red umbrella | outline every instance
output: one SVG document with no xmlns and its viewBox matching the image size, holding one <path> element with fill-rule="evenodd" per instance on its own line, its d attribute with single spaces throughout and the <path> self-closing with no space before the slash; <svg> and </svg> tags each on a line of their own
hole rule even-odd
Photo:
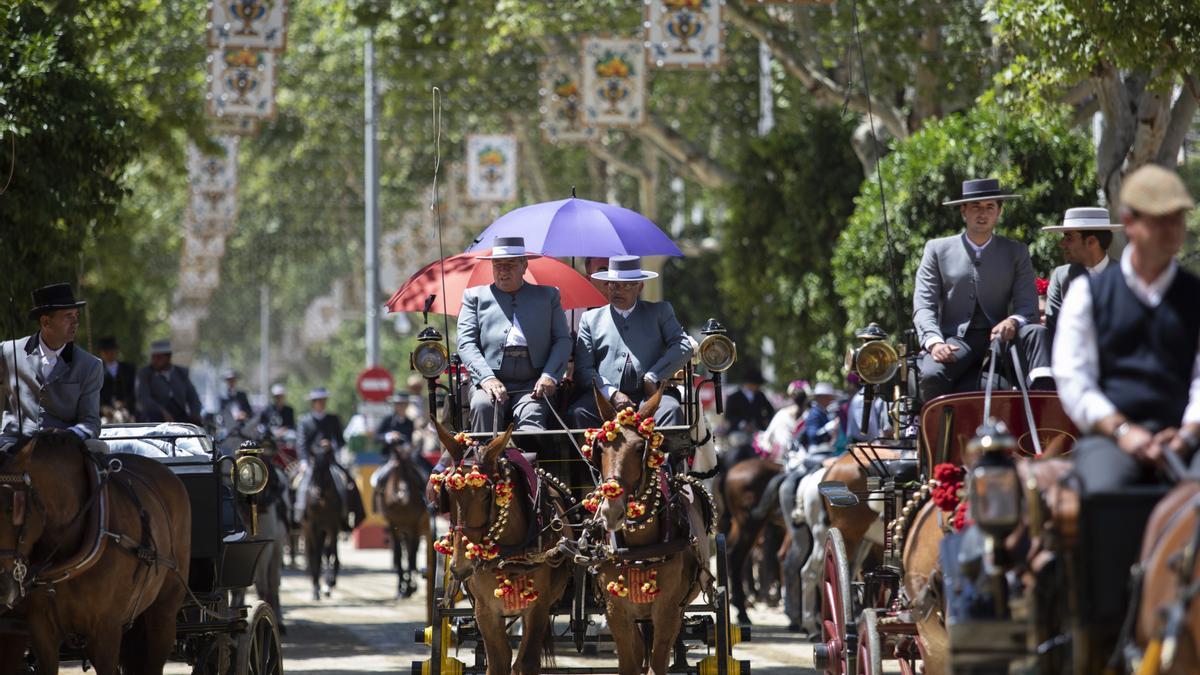
<svg viewBox="0 0 1200 675">
<path fill-rule="evenodd" d="M 461 309 L 461 299 L 466 288 L 491 284 L 493 279 L 490 261 L 480 259 L 487 251 L 460 254 L 445 258 L 445 295 L 449 300 L 449 312 L 443 310 L 442 261 L 436 261 L 424 267 L 407 280 L 385 305 L 391 312 L 420 312 L 424 310 L 426 300 L 431 294 L 438 297 L 429 311 L 457 316 Z M 556 287 L 560 290 L 563 309 L 591 308 L 607 304 L 607 299 L 593 287 L 588 279 L 569 266 L 549 256 L 530 259 L 524 278 L 525 282 Z"/>
</svg>

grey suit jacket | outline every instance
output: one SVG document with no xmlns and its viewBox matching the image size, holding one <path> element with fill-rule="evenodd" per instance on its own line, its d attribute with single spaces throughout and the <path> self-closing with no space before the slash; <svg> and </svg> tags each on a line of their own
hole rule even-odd
<svg viewBox="0 0 1200 675">
<path fill-rule="evenodd" d="M 1050 275 L 1045 313 L 1046 319 L 1046 326 L 1049 331 L 1053 335 L 1065 296 L 1071 282 L 1076 278 L 1087 273 L 1087 269 L 1084 265 L 1077 263 L 1070 263 L 1055 268 Z M 1120 264 L 1109 256 L 1108 265 Z"/>
<path fill-rule="evenodd" d="M 168 414 L 175 422 L 201 424 L 202 410 L 198 395 L 190 380 L 188 369 L 180 366 L 171 365 L 169 378 L 164 378 L 149 365 L 141 368 L 138 373 L 136 390 L 139 410 L 138 417 L 139 421 L 152 422 L 168 422 Z"/>
<path fill-rule="evenodd" d="M 649 373 L 658 381 L 668 380 L 692 355 L 691 345 L 669 302 L 650 302 L 639 300 L 628 318 L 624 318 L 610 305 L 587 311 L 583 316 L 575 346 L 575 381 L 586 390 L 590 390 L 593 382 L 602 388 L 608 386 L 619 388 L 626 360 L 630 360 L 640 382 Z"/>
<path fill-rule="evenodd" d="M 0 435 L 0 444 L 15 441 L 19 435 L 30 435 L 38 430 L 49 429 L 71 430 L 85 438 L 97 438 L 100 430 L 99 399 L 104 376 L 101 360 L 73 343 L 68 343 L 60 353 L 58 361 L 48 378 L 42 379 L 38 350 L 39 333 L 29 337 L 4 342 L 0 347 L 0 395 L 4 403 Z M 17 409 L 21 413 L 21 426 L 18 427 Z M 19 379 L 19 401 L 16 397 Z"/>
<path fill-rule="evenodd" d="M 565 372 L 571 349 L 571 339 L 557 288 L 526 283 L 514 294 L 505 293 L 493 285 L 469 288 L 464 292 L 461 311 L 458 318 L 458 352 L 476 384 L 494 375 L 500 366 L 505 341 L 516 317 L 526 338 L 533 367 L 558 381 Z"/>
<path fill-rule="evenodd" d="M 924 346 L 931 337 L 963 337 L 970 323 L 977 304 L 983 311 L 990 327 L 1009 316 L 1018 315 L 1035 324 L 1040 321 L 1034 273 L 1026 245 L 994 234 L 976 265 L 974 253 L 963 234 L 927 241 L 916 276 L 913 303 L 913 319 L 920 344 Z"/>
</svg>

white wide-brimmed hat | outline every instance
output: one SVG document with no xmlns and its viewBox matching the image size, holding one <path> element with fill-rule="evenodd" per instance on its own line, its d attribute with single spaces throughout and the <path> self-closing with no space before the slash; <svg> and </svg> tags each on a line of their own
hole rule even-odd
<svg viewBox="0 0 1200 675">
<path fill-rule="evenodd" d="M 172 347 L 170 339 L 160 339 L 152 342 L 150 346 L 150 354 L 151 356 L 167 354 L 168 355 L 172 354 Z"/>
<path fill-rule="evenodd" d="M 308 398 L 311 401 L 329 399 L 328 391 L 323 387 L 317 387 L 309 391 Z"/>
<path fill-rule="evenodd" d="M 825 382 L 818 382 L 814 387 L 812 391 L 813 396 L 829 395 L 834 396 L 839 394 L 832 384 Z"/>
<path fill-rule="evenodd" d="M 1059 225 L 1042 227 L 1042 230 L 1048 232 L 1077 231 L 1113 231 L 1121 229 L 1123 225 L 1119 223 L 1112 223 L 1107 209 L 1096 207 L 1080 207 L 1067 209 L 1063 222 Z"/>
<path fill-rule="evenodd" d="M 514 258 L 534 258 L 541 257 L 539 254 L 526 252 L 524 237 L 496 237 L 493 241 L 493 246 L 489 255 L 478 256 L 481 259 L 486 259 L 490 260 Z"/>
<path fill-rule="evenodd" d="M 659 277 L 657 273 L 642 269 L 640 256 L 624 255 L 609 258 L 607 270 L 594 273 L 590 277 L 598 280 L 618 282 L 635 282 L 653 279 Z"/>
<path fill-rule="evenodd" d="M 286 395 L 287 391 L 286 386 L 280 383 L 276 383 L 270 387 L 270 394 L 273 396 L 277 396 Z"/>
</svg>

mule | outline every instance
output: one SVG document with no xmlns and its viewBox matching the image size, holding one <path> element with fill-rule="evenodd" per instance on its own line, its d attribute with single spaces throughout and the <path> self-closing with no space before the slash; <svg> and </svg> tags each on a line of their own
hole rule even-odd
<svg viewBox="0 0 1200 675">
<path fill-rule="evenodd" d="M 512 427 L 483 447 L 462 435 L 454 436 L 435 420 L 436 429 L 451 461 L 446 470 L 431 477 L 438 499 L 450 514 L 451 531 L 434 544 L 435 550 L 450 557 L 449 569 L 455 581 L 465 583 L 473 599 L 475 620 L 483 642 L 488 675 L 505 673 L 540 674 L 542 662 L 553 664 L 553 636 L 550 630 L 550 610 L 563 594 L 572 575 L 571 565 L 564 564 L 557 547 L 562 534 L 570 537 L 570 528 L 564 522 L 566 496 L 541 478 L 517 448 L 511 446 Z M 507 632 L 506 619 L 520 616 L 523 627 L 515 663 Z M 447 598 L 453 598 L 454 587 L 447 587 Z"/>
<path fill-rule="evenodd" d="M 340 567 L 337 545 L 342 522 L 342 502 L 336 487 L 333 472 L 333 452 L 327 445 L 314 453 L 311 476 L 306 493 L 303 497 L 303 507 L 300 519 L 308 572 L 312 582 L 312 601 L 320 601 L 322 589 L 325 597 L 330 597 L 335 586 Z M 320 587 L 324 571 L 324 588 Z"/>
<path fill-rule="evenodd" d="M 604 396 L 595 390 L 597 408 L 605 424 L 598 430 L 589 430 L 587 450 L 604 480 L 588 500 L 596 512 L 595 521 L 615 547 L 598 567 L 598 579 L 607 596 L 606 613 L 617 651 L 619 672 L 623 675 L 642 673 L 645 663 L 650 674 L 666 674 L 680 630 L 685 606 L 713 582 L 707 568 L 709 538 L 712 528 L 712 503 L 698 480 L 667 475 L 665 453 L 657 449 L 663 437 L 653 430 L 653 417 L 662 397 L 662 388 L 634 411 L 630 407 L 618 413 Z M 651 621 L 649 652 L 637 625 L 638 619 Z"/>
<path fill-rule="evenodd" d="M 58 673 L 60 647 L 69 634 L 84 640 L 84 653 L 99 675 L 116 675 L 120 671 L 160 675 L 176 641 L 176 616 L 186 596 L 191 550 L 191 504 L 184 486 L 167 467 L 147 457 L 118 454 L 103 458 L 101 467 L 73 432 L 40 432 L 0 466 L 0 605 L 27 621 L 37 674 Z M 9 640 L 6 653 L 0 671 L 19 666 L 24 640 Z"/>
<path fill-rule="evenodd" d="M 417 589 L 417 554 L 420 541 L 428 534 L 430 525 L 423 499 L 423 478 L 413 463 L 413 459 L 407 452 L 395 451 L 397 466 L 379 487 L 378 503 L 388 524 L 393 546 L 393 563 L 398 575 L 396 598 L 410 598 Z"/>
</svg>

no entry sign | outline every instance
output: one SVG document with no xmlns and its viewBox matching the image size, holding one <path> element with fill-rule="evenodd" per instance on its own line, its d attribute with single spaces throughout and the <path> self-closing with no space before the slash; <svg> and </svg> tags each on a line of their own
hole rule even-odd
<svg viewBox="0 0 1200 675">
<path fill-rule="evenodd" d="M 382 367 L 373 367 L 362 371 L 357 378 L 356 385 L 357 392 L 363 401 L 380 402 L 385 401 L 393 393 L 394 381 L 389 371 Z"/>
</svg>

